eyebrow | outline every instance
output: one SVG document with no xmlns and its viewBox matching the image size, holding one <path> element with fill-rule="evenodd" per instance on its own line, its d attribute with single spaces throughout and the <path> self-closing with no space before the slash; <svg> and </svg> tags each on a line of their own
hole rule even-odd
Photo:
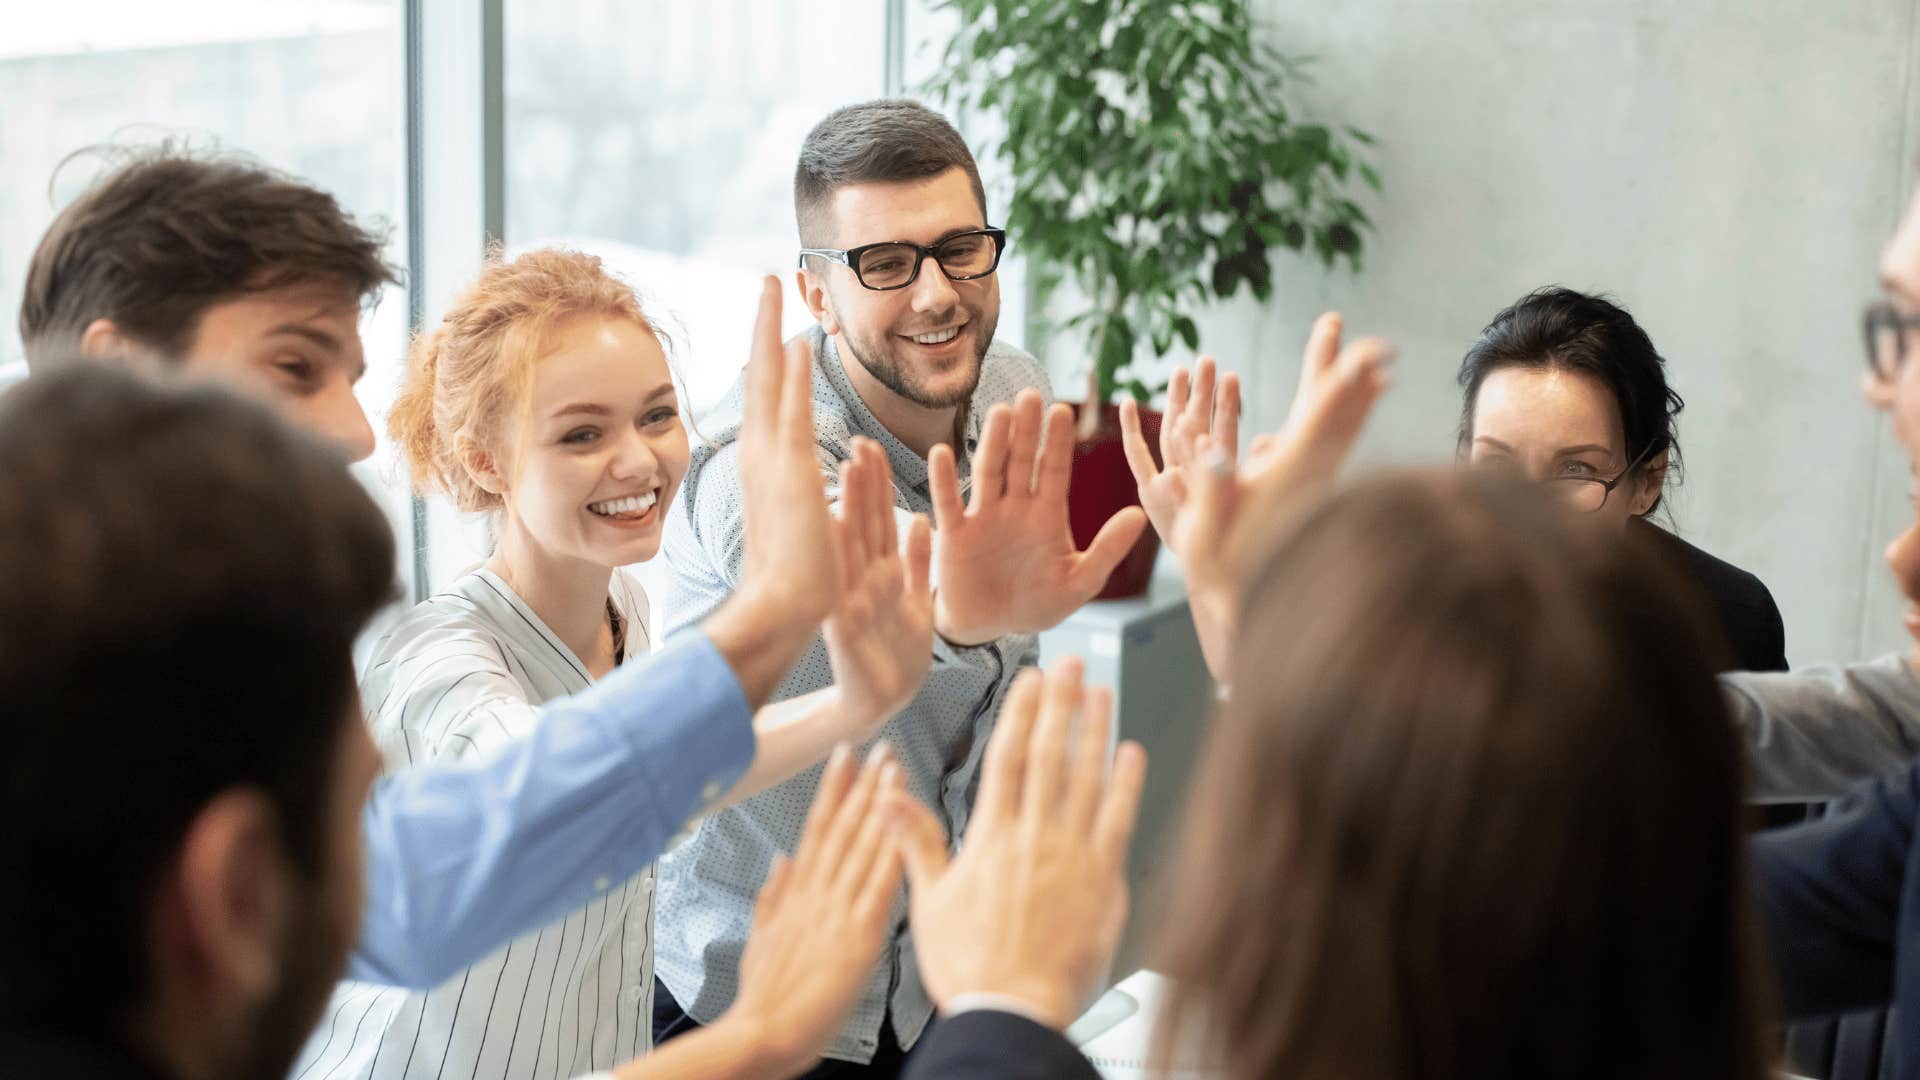
<svg viewBox="0 0 1920 1080">
<path fill-rule="evenodd" d="M 896 239 L 877 241 L 866 244 L 853 245 L 845 250 L 850 250 L 854 247 L 868 247 L 880 244 L 913 244 L 917 246 L 935 247 L 947 240 L 959 235 L 986 231 L 991 226 L 981 225 L 969 225 L 950 229 L 940 234 L 925 245 L 919 245 L 914 240 Z"/>
<path fill-rule="evenodd" d="M 275 327 L 268 332 L 268 336 L 285 335 L 300 338 L 337 356 L 345 351 L 342 341 L 330 333 L 302 323 L 286 323 Z M 357 384 L 368 372 L 368 362 L 362 357 L 349 373 L 349 384 Z"/>
<path fill-rule="evenodd" d="M 1614 452 L 1611 448 L 1596 444 L 1580 444 L 1561 448 L 1554 452 L 1554 457 L 1562 457 L 1576 454 L 1592 452 L 1612 456 Z M 1474 438 L 1475 443 L 1484 443 L 1494 448 L 1512 453 L 1513 448 L 1500 440 L 1487 435 L 1481 435 Z"/>
<path fill-rule="evenodd" d="M 612 416 L 613 410 L 602 404 L 590 402 L 575 402 L 559 407 L 549 414 L 553 419 L 573 415 Z M 649 404 L 675 395 L 675 386 L 669 382 L 658 385 L 642 401 Z"/>
<path fill-rule="evenodd" d="M 342 342 L 331 334 L 308 325 L 296 323 L 287 323 L 273 328 L 269 333 L 275 335 L 284 334 L 302 338 L 318 346 L 337 352 L 342 351 Z"/>
</svg>

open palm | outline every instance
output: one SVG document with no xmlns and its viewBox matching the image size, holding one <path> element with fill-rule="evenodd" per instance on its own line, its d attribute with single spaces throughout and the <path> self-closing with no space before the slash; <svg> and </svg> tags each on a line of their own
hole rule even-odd
<svg viewBox="0 0 1920 1080">
<path fill-rule="evenodd" d="M 959 644 L 977 644 L 1008 633 L 1037 632 L 1055 625 L 1096 594 L 1148 524 L 1139 508 L 1127 507 L 1107 521 L 1084 552 L 1075 547 L 1066 504 L 1072 460 L 1072 419 L 1064 404 L 1047 410 L 1037 390 L 1021 393 L 1012 408 L 998 404 L 988 413 L 973 464 L 973 482 L 968 504 L 961 504 L 956 463 L 950 447 L 936 446 L 928 464 L 936 519 L 934 562 L 940 583 L 935 596 L 937 628 L 944 638 Z"/>
<path fill-rule="evenodd" d="M 869 737 L 913 698 L 931 664 L 934 615 L 929 579 L 931 541 L 929 524 L 923 515 L 913 516 L 904 552 L 900 548 L 890 470 L 884 452 L 870 440 L 858 439 L 843 479 L 837 522 L 844 591 L 839 604 L 824 624 L 824 635 L 842 704 L 851 714 L 870 718 L 871 726 L 861 737 Z"/>
</svg>

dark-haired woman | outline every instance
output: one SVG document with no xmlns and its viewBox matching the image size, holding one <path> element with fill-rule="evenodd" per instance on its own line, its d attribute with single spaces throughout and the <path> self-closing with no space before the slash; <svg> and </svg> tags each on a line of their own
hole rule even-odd
<svg viewBox="0 0 1920 1080">
<path fill-rule="evenodd" d="M 1643 535 L 1651 548 L 1664 551 L 1706 595 L 1732 647 L 1732 666 L 1744 670 L 1786 670 L 1782 616 L 1767 587 L 1754 575 L 1713 556 L 1649 521 L 1680 458 L 1675 420 L 1684 402 L 1667 382 L 1664 361 L 1645 332 L 1623 308 L 1602 297 L 1553 286 L 1537 290 L 1497 314 L 1465 354 L 1458 376 L 1464 394 L 1459 434 L 1459 455 L 1472 464 L 1504 468 L 1538 482 L 1568 508 L 1591 516 L 1595 524 Z"/>
</svg>

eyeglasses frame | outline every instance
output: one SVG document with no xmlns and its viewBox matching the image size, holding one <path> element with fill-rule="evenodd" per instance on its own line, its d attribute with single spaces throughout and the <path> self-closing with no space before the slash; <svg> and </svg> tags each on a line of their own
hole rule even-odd
<svg viewBox="0 0 1920 1080">
<path fill-rule="evenodd" d="M 1906 363 L 1906 334 L 1920 328 L 1920 315 L 1905 315 L 1895 309 L 1890 301 L 1883 299 L 1869 304 L 1863 310 L 1861 324 L 1869 371 L 1878 378 L 1889 381 L 1898 377 Z M 1876 339 L 1877 332 L 1890 329 L 1894 346 L 1894 354 L 1888 369 L 1883 369 Z"/>
<path fill-rule="evenodd" d="M 848 267 L 862 286 L 872 291 L 893 291 L 909 287 L 915 283 L 926 260 L 930 258 L 939 263 L 938 249 L 963 237 L 986 236 L 994 243 L 994 258 L 988 268 L 977 274 L 958 276 L 948 273 L 942 264 L 942 271 L 952 281 L 978 280 L 995 273 L 1007 247 L 1007 236 L 1004 229 L 988 227 L 951 234 L 929 246 L 902 240 L 884 241 L 844 249 L 802 248 L 799 253 L 799 265 L 804 267 L 806 256 L 817 256 Z M 860 259 L 867 251 L 883 247 L 908 247 L 918 252 L 914 265 L 906 280 L 898 285 L 876 286 L 868 284 L 858 267 Z"/>
<path fill-rule="evenodd" d="M 1600 484 L 1604 490 L 1600 502 L 1590 510 L 1575 512 L 1580 513 L 1597 513 L 1604 508 L 1613 491 L 1620 483 L 1649 459 L 1655 446 L 1655 442 L 1649 442 L 1646 448 L 1630 463 L 1618 473 L 1609 479 L 1594 477 L 1554 477 L 1539 481 L 1543 484 L 1568 483 L 1574 482 Z"/>
</svg>

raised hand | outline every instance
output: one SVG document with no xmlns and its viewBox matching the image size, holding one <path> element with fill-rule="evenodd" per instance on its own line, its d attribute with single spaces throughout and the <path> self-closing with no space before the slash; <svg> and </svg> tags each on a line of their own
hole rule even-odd
<svg viewBox="0 0 1920 1080">
<path fill-rule="evenodd" d="M 890 912 L 901 881 L 897 845 L 889 839 L 884 806 L 905 793 L 903 773 L 881 744 L 861 767 L 843 743 L 829 760 L 793 859 L 777 858 L 758 899 L 751 933 L 740 963 L 740 992 L 731 1008 L 714 1023 L 676 1039 L 614 1072 L 620 1080 L 703 1080 L 787 1077 L 807 1069 L 841 1028 L 865 986 L 892 927 Z"/>
<path fill-rule="evenodd" d="M 933 602 L 929 582 L 931 535 L 926 517 L 914 515 L 903 553 L 899 544 L 890 469 L 884 452 L 874 441 L 856 438 L 842 481 L 837 521 L 844 590 L 838 606 L 824 624 L 824 634 L 841 709 L 862 724 L 848 737 L 864 741 L 911 700 L 927 674 L 932 654 Z"/>
<path fill-rule="evenodd" d="M 890 792 L 904 792 L 903 774 L 882 743 L 856 773 L 849 751 L 837 750 L 822 779 L 793 861 L 777 860 L 757 903 L 753 927 L 740 963 L 740 993 L 733 1008 L 748 1017 L 763 1018 L 766 1035 L 803 1063 L 810 1062 L 841 1027 L 868 979 L 891 930 L 890 910 L 901 880 L 897 847 L 889 840 L 881 801 Z"/>
<path fill-rule="evenodd" d="M 929 459 L 929 478 L 936 519 L 934 558 L 939 584 L 935 594 L 936 629 L 955 644 L 977 644 L 1008 633 L 1034 632 L 1051 627 L 1095 595 L 1147 525 L 1146 514 L 1130 506 L 1107 521 L 1084 552 L 1076 548 L 1071 534 L 1066 501 L 1072 458 L 1071 411 L 1062 404 L 1046 410 L 1040 393 L 1027 389 L 1011 407 L 997 404 L 988 412 L 974 460 L 970 501 L 963 507 L 952 448 L 936 445 Z"/>
<path fill-rule="evenodd" d="M 1216 364 L 1212 357 L 1201 356 L 1191 377 L 1185 367 L 1176 368 L 1169 383 L 1168 404 L 1160 429 L 1161 465 L 1156 465 L 1141 429 L 1138 403 L 1130 397 L 1120 404 L 1123 448 L 1137 485 L 1144 510 L 1170 552 L 1174 551 L 1180 518 L 1190 501 L 1189 475 L 1199 465 L 1203 441 L 1212 435 L 1222 446 L 1237 447 L 1241 406 L 1239 376 L 1230 372 L 1219 377 L 1216 399 Z"/>
<path fill-rule="evenodd" d="M 782 345 L 780 282 L 770 276 L 764 279 L 747 374 L 744 416 L 738 435 L 746 554 L 742 587 L 776 591 L 799 615 L 824 619 L 838 600 L 842 567 L 817 461 L 811 409 L 811 352 L 803 339 Z"/>
<path fill-rule="evenodd" d="M 1014 998 L 1056 1028 L 1064 1028 L 1088 1001 L 1109 964 L 1127 914 L 1126 858 L 1146 766 L 1145 752 L 1134 742 L 1121 743 L 1109 773 L 1107 753 L 1111 731 L 1111 692 L 1082 689 L 1082 664 L 1071 656 L 1053 665 L 1044 678 L 1031 669 L 1016 680 L 987 749 L 975 812 L 960 853 L 949 861 L 946 837 L 938 820 L 901 787 L 889 793 L 887 804 L 908 873 L 910 908 L 920 972 L 934 1002 L 943 1008 L 958 995 L 984 993 Z"/>
<path fill-rule="evenodd" d="M 1236 463 L 1233 447 L 1215 434 L 1201 439 L 1199 481 L 1189 484 L 1191 512 L 1183 516 L 1172 544 L 1182 553 L 1189 580 L 1203 587 L 1237 587 L 1273 516 L 1286 503 L 1312 493 L 1329 484 L 1355 443 L 1376 401 L 1389 384 L 1386 371 L 1394 349 L 1380 338 L 1361 338 L 1341 348 L 1342 320 L 1337 313 L 1326 313 L 1316 321 L 1304 354 L 1299 386 L 1285 426 L 1279 433 L 1255 438 L 1244 460 Z"/>
<path fill-rule="evenodd" d="M 784 347 L 780 338 L 781 298 L 777 279 L 764 279 L 747 373 L 744 416 L 739 435 L 739 478 L 743 499 L 744 566 L 739 589 L 700 625 L 734 672 L 748 701 L 757 708 L 765 702 L 840 598 L 843 566 L 814 448 L 811 400 L 812 355 L 803 340 Z"/>
<path fill-rule="evenodd" d="M 1317 319 L 1304 352 L 1299 387 L 1282 431 L 1255 437 L 1244 460 L 1237 460 L 1239 386 L 1234 374 L 1215 379 L 1213 360 L 1203 357 L 1190 381 L 1184 369 L 1174 372 L 1162 434 L 1162 466 L 1155 466 L 1140 427 L 1137 404 L 1126 400 L 1121 407 L 1124 448 L 1145 504 L 1169 551 L 1182 562 L 1196 628 L 1208 667 L 1217 680 L 1227 681 L 1238 588 L 1275 517 L 1289 502 L 1307 496 L 1334 478 L 1387 382 L 1386 369 L 1394 353 L 1384 340 L 1366 337 L 1341 347 L 1342 317 L 1330 312 Z"/>
</svg>

